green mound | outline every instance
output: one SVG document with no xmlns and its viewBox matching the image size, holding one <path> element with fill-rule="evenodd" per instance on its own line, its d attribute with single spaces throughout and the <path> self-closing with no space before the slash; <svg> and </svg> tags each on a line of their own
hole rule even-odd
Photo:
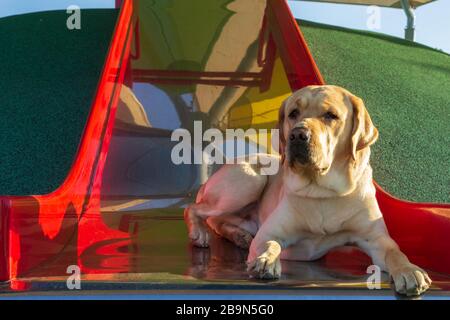
<svg viewBox="0 0 450 320">
<path fill-rule="evenodd" d="M 67 30 L 66 23 L 68 15 L 65 11 L 43 12 L 9 17 L 0 19 L 0 85 L 2 96 L 0 103 L 2 112 L 0 119 L 0 195 L 19 195 L 47 193 L 57 188 L 64 180 L 73 162 L 92 102 L 117 17 L 117 10 L 81 10 L 81 30 Z"/>
<path fill-rule="evenodd" d="M 343 86 L 363 99 L 380 133 L 380 138 L 373 148 L 372 162 L 375 180 L 386 190 L 397 197 L 413 201 L 426 202 L 450 202 L 450 56 L 433 49 L 388 36 L 300 21 L 299 23 L 315 60 L 327 83 Z"/>
</svg>

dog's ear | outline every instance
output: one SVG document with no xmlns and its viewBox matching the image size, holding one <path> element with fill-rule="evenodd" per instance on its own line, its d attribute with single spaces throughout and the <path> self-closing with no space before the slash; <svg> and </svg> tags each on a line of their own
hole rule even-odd
<svg viewBox="0 0 450 320">
<path fill-rule="evenodd" d="M 278 152 L 280 153 L 281 157 L 281 163 L 283 163 L 285 159 L 285 153 L 286 143 L 284 135 L 284 128 L 285 108 L 287 100 L 287 99 L 282 102 L 282 103 L 279 110 L 278 117 L 278 122 L 276 127 L 279 131 Z"/>
<path fill-rule="evenodd" d="M 378 130 L 373 124 L 369 114 L 366 109 L 363 100 L 358 97 L 351 95 L 350 99 L 353 106 L 353 124 L 351 144 L 351 148 L 352 156 L 353 160 L 356 160 L 356 156 L 358 151 L 370 146 L 377 140 L 378 136 Z"/>
</svg>

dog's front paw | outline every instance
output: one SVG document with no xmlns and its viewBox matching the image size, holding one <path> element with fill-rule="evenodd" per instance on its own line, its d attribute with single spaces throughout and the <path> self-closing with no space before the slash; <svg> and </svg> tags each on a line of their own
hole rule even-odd
<svg viewBox="0 0 450 320">
<path fill-rule="evenodd" d="M 395 290 L 399 293 L 409 296 L 417 296 L 423 293 L 428 289 L 432 282 L 426 272 L 417 266 L 412 264 L 407 264 L 409 265 L 394 270 L 391 274 L 395 286 Z"/>
<path fill-rule="evenodd" d="M 281 264 L 279 256 L 275 258 L 269 254 L 265 253 L 259 256 L 255 259 L 247 263 L 247 270 L 251 276 L 261 279 L 276 279 L 280 278 L 281 274 Z"/>
</svg>

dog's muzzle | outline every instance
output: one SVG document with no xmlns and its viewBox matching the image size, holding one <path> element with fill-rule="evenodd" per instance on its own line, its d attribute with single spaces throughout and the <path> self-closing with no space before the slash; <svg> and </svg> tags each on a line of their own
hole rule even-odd
<svg viewBox="0 0 450 320">
<path fill-rule="evenodd" d="M 289 152 L 289 161 L 292 163 L 297 162 L 304 165 L 311 163 L 311 155 L 310 144 L 311 134 L 310 130 L 304 127 L 297 127 L 292 129 L 289 135 L 289 140 L 288 144 Z"/>
</svg>

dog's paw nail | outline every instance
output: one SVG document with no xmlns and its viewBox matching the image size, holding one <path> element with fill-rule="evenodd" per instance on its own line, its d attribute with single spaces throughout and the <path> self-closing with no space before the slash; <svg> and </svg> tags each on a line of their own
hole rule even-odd
<svg viewBox="0 0 450 320">
<path fill-rule="evenodd" d="M 189 237 L 191 241 L 192 244 L 197 247 L 205 248 L 209 247 L 209 242 L 210 236 L 207 230 L 204 230 L 199 228 L 195 228 L 189 232 Z"/>
<path fill-rule="evenodd" d="M 270 259 L 267 255 L 263 254 L 252 261 L 248 263 L 247 269 L 251 276 L 255 278 L 264 279 L 276 279 L 280 278 L 281 274 L 281 264 L 279 258 L 274 259 Z"/>
<path fill-rule="evenodd" d="M 395 289 L 398 293 L 403 294 L 409 296 L 417 296 L 423 293 L 430 287 L 431 281 L 427 273 L 420 268 L 412 264 L 401 268 L 392 273 L 392 278 L 394 283 Z"/>
</svg>

